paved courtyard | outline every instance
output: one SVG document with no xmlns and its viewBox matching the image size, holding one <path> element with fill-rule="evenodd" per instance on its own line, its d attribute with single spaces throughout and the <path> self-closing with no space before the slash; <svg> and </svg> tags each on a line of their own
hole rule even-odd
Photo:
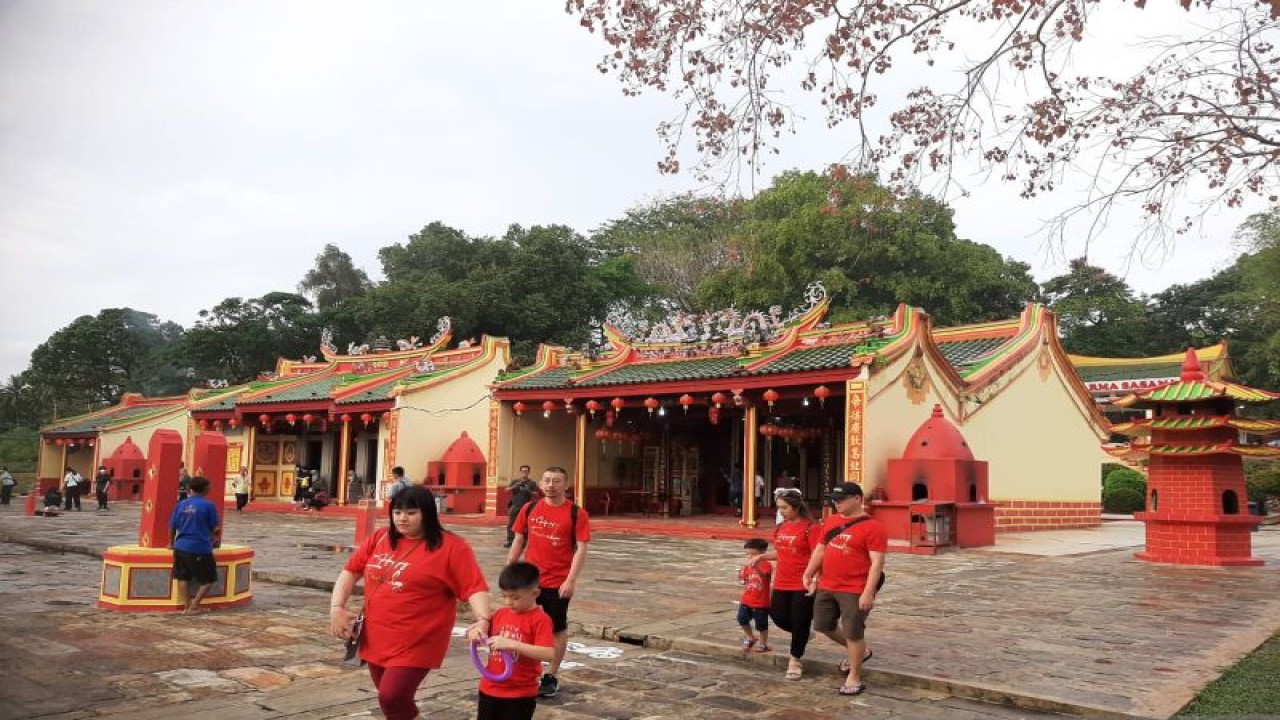
<svg viewBox="0 0 1280 720">
<path fill-rule="evenodd" d="M 1254 534 L 1255 554 L 1268 560 L 1265 568 L 1190 568 L 1148 565 L 1131 559 L 1142 533 L 1137 524 L 1109 524 L 1100 530 L 999 536 L 996 548 L 931 556 L 890 555 L 888 582 L 868 631 L 877 656 L 869 667 L 870 695 L 853 703 L 836 695 L 835 649 L 822 639 L 812 642 L 804 680 L 784 683 L 786 633 L 775 632 L 775 653 L 742 658 L 733 619 L 741 541 L 601 533 L 595 540 L 573 612 L 577 642 L 620 649 L 621 658 L 589 658 L 565 675 L 569 692 L 541 709 L 537 717 L 737 717 L 746 714 L 780 718 L 875 716 L 1033 716 L 1042 711 L 1101 717 L 1168 717 L 1184 705 L 1201 687 L 1280 628 L 1280 527 Z M 44 708 L 50 712 L 2 717 L 95 717 L 117 713 L 141 718 L 133 704 L 141 697 L 159 713 L 179 700 L 182 714 L 235 701 L 258 708 L 242 717 L 333 717 L 370 711 L 367 678 L 334 665 L 335 643 L 316 630 L 324 624 L 327 588 L 346 556 L 331 549 L 351 542 L 354 520 L 327 516 L 254 513 L 228 516 L 226 541 L 257 550 L 254 606 L 190 621 L 175 616 L 115 614 L 93 608 L 101 564 L 89 556 L 110 545 L 134 543 L 138 507 L 122 503 L 106 515 L 88 511 L 55 518 L 25 517 L 17 507 L 0 513 L 0 608 L 0 663 L 11 670 L 0 688 L 0 708 Z M 462 718 L 474 690 L 474 671 L 455 660 L 423 689 Z M 505 556 L 500 527 L 450 525 L 473 544 L 482 564 L 495 576 Z M 1020 709 L 971 702 L 986 699 Z"/>
</svg>

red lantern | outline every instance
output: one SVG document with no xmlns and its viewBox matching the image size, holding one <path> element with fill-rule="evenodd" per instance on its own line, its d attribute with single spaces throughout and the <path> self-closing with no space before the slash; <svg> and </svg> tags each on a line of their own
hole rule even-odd
<svg viewBox="0 0 1280 720">
<path fill-rule="evenodd" d="M 606 412 L 605 417 L 605 423 L 607 427 L 612 427 L 615 421 L 615 412 L 611 410 Z"/>
<path fill-rule="evenodd" d="M 527 408 L 526 404 L 519 401 L 513 404 L 513 409 L 517 416 L 521 416 Z"/>
<path fill-rule="evenodd" d="M 597 439 L 602 441 L 607 439 L 609 435 L 609 430 L 603 429 L 597 429 L 594 434 Z"/>
<path fill-rule="evenodd" d="M 718 407 L 713 407 L 708 409 L 708 416 L 709 422 L 713 425 L 718 425 L 720 412 Z"/>
<path fill-rule="evenodd" d="M 60 438 L 55 440 L 55 444 L 58 446 L 64 446 L 65 444 L 65 440 Z"/>
<path fill-rule="evenodd" d="M 586 403 L 586 407 L 592 419 L 594 418 L 594 414 L 598 411 L 602 409 L 601 405 L 598 401 L 590 400 Z"/>
<path fill-rule="evenodd" d="M 372 414 L 365 412 L 360 417 L 365 427 L 366 427 L 372 422 L 373 418 Z"/>
<path fill-rule="evenodd" d="M 219 420 L 215 420 L 213 426 L 215 431 L 221 431 L 222 427 L 222 422 Z"/>
<path fill-rule="evenodd" d="M 761 425 L 758 429 L 759 435 L 766 437 L 773 437 L 779 434 L 779 428 L 772 424 L 767 423 Z"/>
<path fill-rule="evenodd" d="M 352 420 L 350 414 L 345 414 L 345 413 L 341 415 L 340 420 L 344 423 L 348 423 Z"/>
<path fill-rule="evenodd" d="M 87 446 L 91 448 L 95 446 L 95 441 L 91 439 L 86 442 Z"/>
<path fill-rule="evenodd" d="M 814 389 L 813 393 L 815 397 L 819 399 L 820 405 L 825 406 L 825 400 L 831 395 L 831 391 L 826 385 L 820 385 Z"/>
<path fill-rule="evenodd" d="M 297 418 L 296 414 L 292 413 L 288 413 L 285 417 L 286 421 L 291 425 L 295 425 Z"/>
<path fill-rule="evenodd" d="M 566 397 L 563 401 L 565 412 L 568 414 L 574 414 L 577 409 L 573 402 L 573 398 Z"/>
<path fill-rule="evenodd" d="M 611 400 L 610 404 L 617 412 L 621 412 L 625 406 L 625 401 L 621 398 L 616 398 Z"/>
<path fill-rule="evenodd" d="M 661 403 L 656 398 L 650 397 L 644 400 L 644 405 L 648 410 L 650 416 L 652 416 L 655 410 L 660 407 Z"/>
<path fill-rule="evenodd" d="M 775 403 L 779 398 L 780 396 L 778 392 L 772 389 L 768 389 L 763 393 L 763 397 L 767 403 L 770 409 L 772 409 Z"/>
<path fill-rule="evenodd" d="M 271 419 L 269 415 L 264 413 L 258 416 L 260 426 L 265 427 L 269 427 Z"/>
<path fill-rule="evenodd" d="M 200 429 L 203 430 L 207 429 L 207 421 L 202 419 L 197 421 L 197 424 Z"/>
<path fill-rule="evenodd" d="M 551 412 L 555 409 L 555 402 L 548 400 L 542 403 L 544 418 L 550 417 Z"/>
<path fill-rule="evenodd" d="M 312 424 L 315 418 L 313 414 L 309 413 L 303 415 L 302 420 L 308 425 Z"/>
<path fill-rule="evenodd" d="M 228 422 L 229 427 L 233 428 L 237 428 L 239 425 L 239 421 L 235 418 L 231 418 Z"/>
<path fill-rule="evenodd" d="M 689 408 L 694 402 L 694 398 L 688 394 L 683 394 L 678 400 L 684 411 L 686 415 Z"/>
<path fill-rule="evenodd" d="M 716 392 L 711 396 L 711 400 L 717 409 L 723 406 L 728 401 L 728 397 L 723 392 Z"/>
</svg>

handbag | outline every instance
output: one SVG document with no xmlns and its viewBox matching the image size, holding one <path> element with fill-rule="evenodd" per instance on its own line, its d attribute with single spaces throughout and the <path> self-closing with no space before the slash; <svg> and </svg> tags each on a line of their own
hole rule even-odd
<svg viewBox="0 0 1280 720">
<path fill-rule="evenodd" d="M 361 667 L 366 664 L 359 654 L 365 618 L 362 611 L 354 621 L 350 636 L 345 642 L 345 652 L 342 664 L 354 667 Z"/>
</svg>

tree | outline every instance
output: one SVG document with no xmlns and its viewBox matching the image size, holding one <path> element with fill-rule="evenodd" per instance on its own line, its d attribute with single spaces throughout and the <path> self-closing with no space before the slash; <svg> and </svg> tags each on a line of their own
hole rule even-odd
<svg viewBox="0 0 1280 720">
<path fill-rule="evenodd" d="M 900 196 L 908 195 L 926 173 L 941 173 L 950 185 L 953 161 L 962 156 L 980 157 L 989 173 L 1019 186 L 1024 198 L 1053 191 L 1067 174 L 1089 167 L 1090 195 L 1057 218 L 1057 232 L 1075 215 L 1091 220 L 1091 232 L 1117 202 L 1137 202 L 1145 213 L 1147 239 L 1162 237 L 1168 227 L 1183 232 L 1194 220 L 1174 208 L 1176 199 L 1192 182 L 1204 180 L 1216 203 L 1234 207 L 1256 194 L 1275 204 L 1280 155 L 1280 43 L 1276 35 L 1280 4 L 1272 0 L 1180 0 L 1190 14 L 1182 36 L 1144 42 L 1145 64 L 1131 77 L 1088 76 L 1073 71 L 1072 56 L 1085 39 L 1090 21 L 1125 3 L 1108 0 L 809 0 L 743 3 L 736 0 L 567 0 L 566 9 L 611 46 L 598 68 L 617 75 L 627 95 L 651 89 L 672 93 L 684 107 L 657 129 L 668 150 L 659 170 L 677 173 L 683 144 L 695 144 L 703 177 L 721 162 L 755 161 L 786 131 L 794 131 L 797 113 L 786 90 L 797 89 L 820 99 L 828 125 L 855 124 L 856 171 L 883 175 Z M 930 86 L 914 88 L 888 115 L 889 130 L 876 136 L 873 113 L 896 70 L 922 61 L 930 68 L 951 61 L 960 72 L 933 72 Z"/>
<path fill-rule="evenodd" d="M 274 369 L 278 357 L 296 358 L 306 355 L 316 355 L 322 326 L 309 301 L 300 295 L 273 291 L 261 297 L 246 300 L 238 297 L 229 298 L 210 309 L 200 311 L 196 324 L 186 332 L 171 354 L 173 363 L 187 368 L 188 384 L 198 384 L 207 379 L 222 379 L 234 383 L 252 380 L 261 372 Z"/>
<path fill-rule="evenodd" d="M 608 252 L 624 255 L 633 259 L 636 275 L 673 306 L 691 312 L 699 286 L 712 274 L 731 265 L 736 259 L 732 236 L 739 223 L 741 203 L 691 195 L 681 195 L 631 209 L 620 219 L 608 222 L 595 232 L 593 240 Z"/>
<path fill-rule="evenodd" d="M 1242 309 L 1236 299 L 1241 283 L 1239 268 L 1234 264 L 1208 278 L 1190 284 L 1177 284 L 1151 296 L 1147 303 L 1144 322 L 1146 329 L 1146 355 L 1163 355 L 1182 351 L 1189 347 L 1201 347 L 1216 343 L 1239 332 L 1244 324 Z"/>
<path fill-rule="evenodd" d="M 327 243 L 321 253 L 317 255 L 315 266 L 307 273 L 299 284 L 299 291 L 312 299 L 318 309 L 325 310 L 352 298 L 364 295 L 373 286 L 367 275 L 362 269 L 356 268 L 350 256 L 335 245 Z"/>
<path fill-rule="evenodd" d="M 1135 296 L 1125 281 L 1081 258 L 1070 261 L 1068 273 L 1043 282 L 1041 289 L 1046 304 L 1056 315 L 1064 346 L 1070 353 L 1106 357 L 1141 357 L 1145 354 L 1143 324 L 1144 302 Z"/>
<path fill-rule="evenodd" d="M 160 322 L 156 316 L 127 308 L 102 309 L 96 316 L 84 315 L 55 333 L 33 351 L 29 368 L 21 377 L 24 385 L 29 385 L 63 415 L 81 412 L 116 402 L 125 391 L 143 392 L 170 389 L 174 379 L 166 370 L 163 355 L 180 335 L 180 325 Z"/>
<path fill-rule="evenodd" d="M 1280 209 L 1268 213 L 1254 214 L 1242 225 L 1237 234 L 1247 251 L 1235 262 L 1240 278 L 1238 290 L 1226 296 L 1226 300 L 1239 309 L 1240 317 L 1238 330 L 1233 338 L 1236 357 L 1242 380 L 1266 389 L 1280 390 Z"/>
<path fill-rule="evenodd" d="M 1025 264 L 1006 260 L 988 246 L 956 238 L 950 209 L 933 199 L 918 195 L 900 199 L 866 176 L 844 177 L 834 182 L 815 173 L 785 173 L 771 187 L 745 203 L 732 246 L 740 261 L 712 275 L 699 289 L 698 303 L 703 309 L 729 306 L 758 309 L 774 305 L 790 308 L 803 296 L 807 283 L 821 279 L 832 299 L 833 320 L 859 319 L 891 312 L 901 301 L 924 308 L 942 325 L 982 321 L 1016 315 L 1037 290 Z"/>
</svg>

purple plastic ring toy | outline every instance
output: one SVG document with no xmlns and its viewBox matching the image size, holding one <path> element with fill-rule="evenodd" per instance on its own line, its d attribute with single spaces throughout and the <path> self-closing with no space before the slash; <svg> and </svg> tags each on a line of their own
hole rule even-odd
<svg viewBox="0 0 1280 720">
<path fill-rule="evenodd" d="M 480 646 L 487 643 L 487 637 L 483 637 L 478 641 L 471 641 L 470 652 L 473 663 L 483 678 L 493 682 L 504 682 L 512 676 L 516 663 L 515 653 L 509 650 L 503 650 L 497 651 L 503 662 L 503 669 L 497 673 L 492 672 L 487 668 L 488 662 L 480 658 Z"/>
</svg>

